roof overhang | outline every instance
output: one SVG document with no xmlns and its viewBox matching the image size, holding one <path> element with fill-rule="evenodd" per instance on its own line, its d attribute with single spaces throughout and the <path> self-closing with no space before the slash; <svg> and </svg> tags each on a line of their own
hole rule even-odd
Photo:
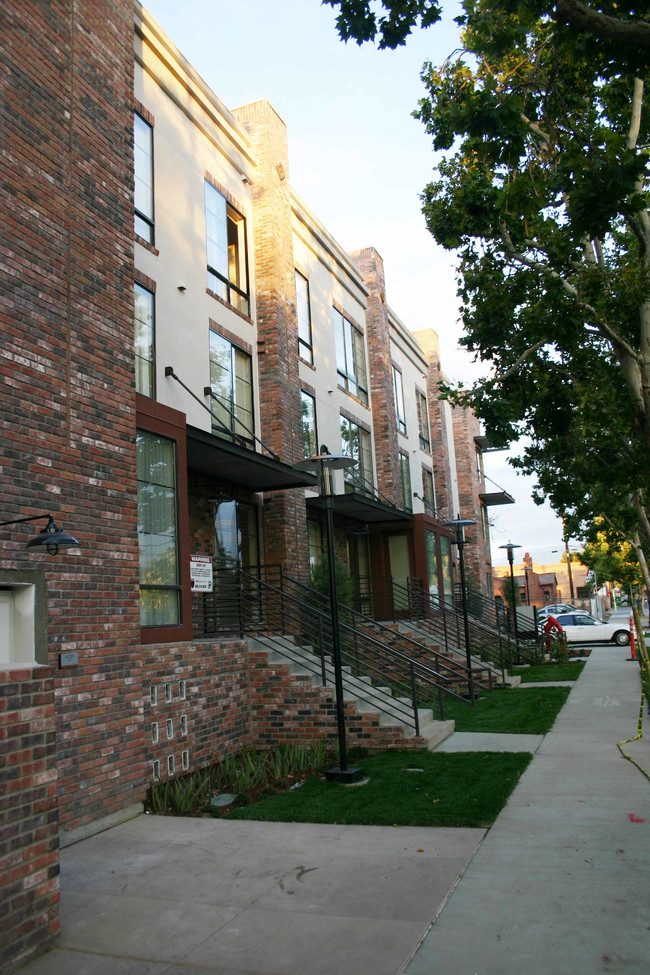
<svg viewBox="0 0 650 975">
<path fill-rule="evenodd" d="M 316 486 L 318 480 L 310 474 L 295 471 L 292 467 L 270 457 L 243 447 L 198 428 L 187 425 L 187 465 L 189 469 L 210 477 L 245 488 L 253 492 L 272 491 L 294 488 Z"/>
<path fill-rule="evenodd" d="M 374 524 L 411 521 L 412 513 L 404 511 L 371 496 L 360 493 L 354 492 L 331 496 L 333 510 L 335 514 L 367 524 Z M 307 503 L 310 508 L 324 509 L 328 499 L 320 497 L 307 498 Z"/>
<path fill-rule="evenodd" d="M 479 497 L 482 504 L 487 507 L 515 503 L 515 499 L 505 491 L 501 490 L 496 492 L 479 493 Z"/>
</svg>

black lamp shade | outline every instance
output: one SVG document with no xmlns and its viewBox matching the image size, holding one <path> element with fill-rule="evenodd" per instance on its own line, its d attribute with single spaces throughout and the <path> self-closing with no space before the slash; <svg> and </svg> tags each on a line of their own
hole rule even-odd
<svg viewBox="0 0 650 975">
<path fill-rule="evenodd" d="M 59 548 L 70 547 L 78 547 L 80 544 L 76 538 L 66 533 L 53 521 L 49 521 L 47 525 L 36 535 L 26 543 L 25 548 L 41 550 L 45 548 L 49 555 L 57 555 Z"/>
</svg>

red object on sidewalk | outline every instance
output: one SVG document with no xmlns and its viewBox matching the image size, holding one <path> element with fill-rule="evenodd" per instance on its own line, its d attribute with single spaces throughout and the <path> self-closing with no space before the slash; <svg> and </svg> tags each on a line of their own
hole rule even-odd
<svg viewBox="0 0 650 975">
<path fill-rule="evenodd" d="M 633 617 L 631 616 L 629 617 L 630 627 L 630 634 L 631 660 L 636 660 L 635 642 L 634 627 Z"/>
</svg>

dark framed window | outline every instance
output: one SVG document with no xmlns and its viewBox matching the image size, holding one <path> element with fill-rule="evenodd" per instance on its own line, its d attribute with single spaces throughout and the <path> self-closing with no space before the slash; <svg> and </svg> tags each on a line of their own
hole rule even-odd
<svg viewBox="0 0 650 975">
<path fill-rule="evenodd" d="M 400 467 L 403 495 L 403 506 L 405 511 L 412 511 L 412 491 L 410 470 L 409 457 L 405 454 L 400 453 L 399 457 L 400 461 Z"/>
<path fill-rule="evenodd" d="M 315 397 L 304 390 L 300 390 L 303 450 L 303 456 L 306 458 L 318 454 L 318 443 L 316 419 L 316 404 Z"/>
<path fill-rule="evenodd" d="M 253 447 L 254 421 L 253 401 L 252 360 L 250 355 L 213 330 L 210 330 L 210 383 L 212 394 L 211 409 L 216 418 L 212 424 L 212 431 L 215 435 L 236 441 L 244 446 Z"/>
<path fill-rule="evenodd" d="M 312 331 L 310 309 L 309 282 L 301 273 L 295 270 L 296 311 L 297 316 L 298 338 L 299 356 L 306 362 L 313 365 Z"/>
<path fill-rule="evenodd" d="M 419 441 L 420 448 L 428 453 L 431 451 L 429 419 L 428 414 L 428 406 L 426 396 L 416 389 L 416 399 L 418 419 Z"/>
<path fill-rule="evenodd" d="M 323 562 L 325 550 L 325 531 L 322 523 L 312 519 L 307 519 L 309 555 L 309 565 L 311 569 Z"/>
<path fill-rule="evenodd" d="M 154 245 L 154 210 L 153 127 L 140 115 L 134 112 L 134 225 L 135 233 L 148 243 Z"/>
<path fill-rule="evenodd" d="M 426 468 L 422 468 L 422 477 L 423 497 L 425 504 L 425 510 L 427 514 L 434 515 L 436 506 L 434 477 L 432 472 Z"/>
<path fill-rule="evenodd" d="M 393 386 L 396 416 L 398 431 L 405 435 L 407 430 L 404 400 L 403 380 L 401 371 L 393 365 L 392 368 Z"/>
<path fill-rule="evenodd" d="M 135 360 L 136 384 L 136 392 L 148 397 L 153 398 L 155 394 L 154 332 L 155 320 L 155 302 L 153 292 L 136 283 L 134 289 Z"/>
<path fill-rule="evenodd" d="M 335 337 L 337 370 L 339 387 L 354 395 L 366 405 L 368 402 L 368 393 L 365 357 L 364 338 L 362 332 L 358 329 L 336 309 L 333 309 L 333 318 Z"/>
<path fill-rule="evenodd" d="M 155 433 L 138 429 L 136 438 L 137 462 L 138 532 L 140 579 L 140 614 L 142 627 L 161 627 L 178 626 L 181 622 L 181 593 L 178 516 L 177 453 L 175 441 Z"/>
<path fill-rule="evenodd" d="M 354 421 L 342 415 L 340 415 L 340 422 L 342 454 L 357 460 L 357 466 L 345 473 L 346 491 L 360 490 L 371 491 L 374 483 L 373 475 L 371 439 L 370 432 Z"/>
<path fill-rule="evenodd" d="M 205 208 L 208 288 L 243 314 L 249 316 L 246 226 L 245 218 L 235 210 L 211 183 L 205 181 Z"/>
</svg>

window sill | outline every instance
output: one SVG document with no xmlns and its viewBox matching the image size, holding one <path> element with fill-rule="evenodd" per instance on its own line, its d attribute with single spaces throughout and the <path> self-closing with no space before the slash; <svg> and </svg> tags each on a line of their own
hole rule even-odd
<svg viewBox="0 0 650 975">
<path fill-rule="evenodd" d="M 153 245 L 148 242 L 137 234 L 135 234 L 135 242 L 151 253 L 155 256 L 159 256 L 159 250 Z"/>
<path fill-rule="evenodd" d="M 220 304 L 231 311 L 249 324 L 253 325 L 253 319 L 239 310 L 234 306 L 214 292 L 210 288 L 206 288 L 206 293 Z"/>
</svg>

